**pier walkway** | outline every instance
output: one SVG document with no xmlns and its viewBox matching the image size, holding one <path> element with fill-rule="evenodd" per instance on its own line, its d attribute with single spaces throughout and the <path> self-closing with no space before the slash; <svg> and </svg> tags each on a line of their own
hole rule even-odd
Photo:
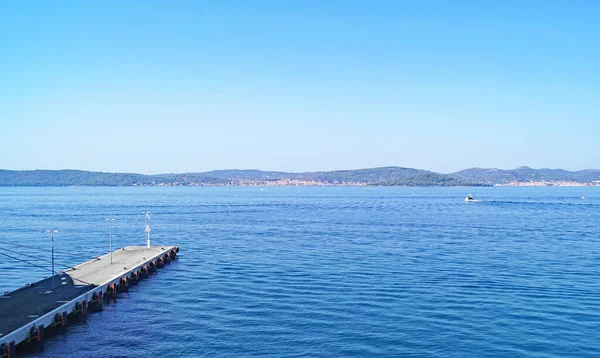
<svg viewBox="0 0 600 358">
<path fill-rule="evenodd" d="M 88 308 L 100 308 L 103 301 L 118 291 L 125 291 L 128 287 L 175 258 L 180 248 L 173 246 L 129 246 L 112 252 L 112 265 L 111 261 L 111 252 L 107 254 L 60 272 L 54 278 L 54 289 L 51 277 L 4 294 L 0 295 L 0 357 L 15 358 L 17 344 L 27 341 L 42 341 L 45 328 L 66 325 L 66 316 L 87 314 Z"/>
</svg>

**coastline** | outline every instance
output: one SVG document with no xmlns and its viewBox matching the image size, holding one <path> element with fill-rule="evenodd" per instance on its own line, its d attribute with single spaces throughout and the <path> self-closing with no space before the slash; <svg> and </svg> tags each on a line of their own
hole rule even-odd
<svg viewBox="0 0 600 358">
<path fill-rule="evenodd" d="M 522 182 L 514 181 L 509 183 L 497 184 L 492 185 L 498 187 L 553 187 L 551 186 L 560 187 L 600 187 L 600 182 L 590 182 L 592 183 L 585 182 L 563 181 L 538 181 Z"/>
</svg>

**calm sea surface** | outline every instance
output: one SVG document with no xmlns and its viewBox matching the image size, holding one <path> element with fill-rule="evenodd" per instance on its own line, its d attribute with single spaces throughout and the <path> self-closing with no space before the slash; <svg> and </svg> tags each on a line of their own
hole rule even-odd
<svg viewBox="0 0 600 358">
<path fill-rule="evenodd" d="M 600 349 L 600 188 L 256 188 L 0 188 L 0 249 L 7 253 L 25 252 L 49 259 L 50 240 L 45 229 L 59 229 L 56 239 L 57 261 L 68 266 L 108 252 L 108 217 L 114 217 L 114 246 L 144 245 L 144 211 L 152 212 L 153 243 L 179 245 L 181 258 L 117 299 L 116 303 L 53 336 L 25 357 L 231 357 L 254 356 L 291 357 L 389 356 L 408 357 L 599 357 Z M 12 290 L 47 275 L 45 271 L 0 257 L 0 291 Z M 462 201 L 469 191 L 482 201 L 476 204 Z M 40 248 L 29 251 L 13 243 Z"/>
</svg>

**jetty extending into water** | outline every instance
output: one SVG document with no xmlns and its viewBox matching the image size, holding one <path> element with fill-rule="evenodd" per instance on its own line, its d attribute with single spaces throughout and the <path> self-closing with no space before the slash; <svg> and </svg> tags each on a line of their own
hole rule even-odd
<svg viewBox="0 0 600 358">
<path fill-rule="evenodd" d="M 11 292 L 6 292 L 0 296 L 0 357 L 16 358 L 18 344 L 29 342 L 39 342 L 43 340 L 45 331 L 54 327 L 67 326 L 69 317 L 83 316 L 90 312 L 101 310 L 103 302 L 114 297 L 116 293 L 126 291 L 130 285 L 135 285 L 141 279 L 146 277 L 174 259 L 179 251 L 177 246 L 129 246 L 107 254 L 60 272 L 56 275 L 35 283 L 30 284 Z"/>
</svg>

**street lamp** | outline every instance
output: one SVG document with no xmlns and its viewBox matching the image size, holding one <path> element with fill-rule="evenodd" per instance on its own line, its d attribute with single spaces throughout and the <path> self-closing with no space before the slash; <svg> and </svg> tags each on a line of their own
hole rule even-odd
<svg viewBox="0 0 600 358">
<path fill-rule="evenodd" d="M 151 213 L 149 212 L 143 212 L 144 215 L 145 213 L 146 223 L 145 231 L 147 234 L 147 240 L 146 245 L 147 243 L 147 248 L 150 248 L 150 231 L 151 231 L 149 223 L 150 218 L 149 214 Z"/>
<path fill-rule="evenodd" d="M 52 250 L 52 289 L 56 288 L 55 287 L 55 279 L 54 256 L 54 234 L 59 232 L 57 231 L 59 230 L 46 230 L 46 233 L 50 233 L 51 234 Z"/>
<path fill-rule="evenodd" d="M 112 229 L 113 221 L 116 219 L 112 218 L 106 218 L 106 222 L 107 220 L 109 223 L 109 233 L 110 251 L 110 264 L 112 265 L 113 262 L 112 257 L 112 251 L 113 253 L 112 246 Z"/>
</svg>

